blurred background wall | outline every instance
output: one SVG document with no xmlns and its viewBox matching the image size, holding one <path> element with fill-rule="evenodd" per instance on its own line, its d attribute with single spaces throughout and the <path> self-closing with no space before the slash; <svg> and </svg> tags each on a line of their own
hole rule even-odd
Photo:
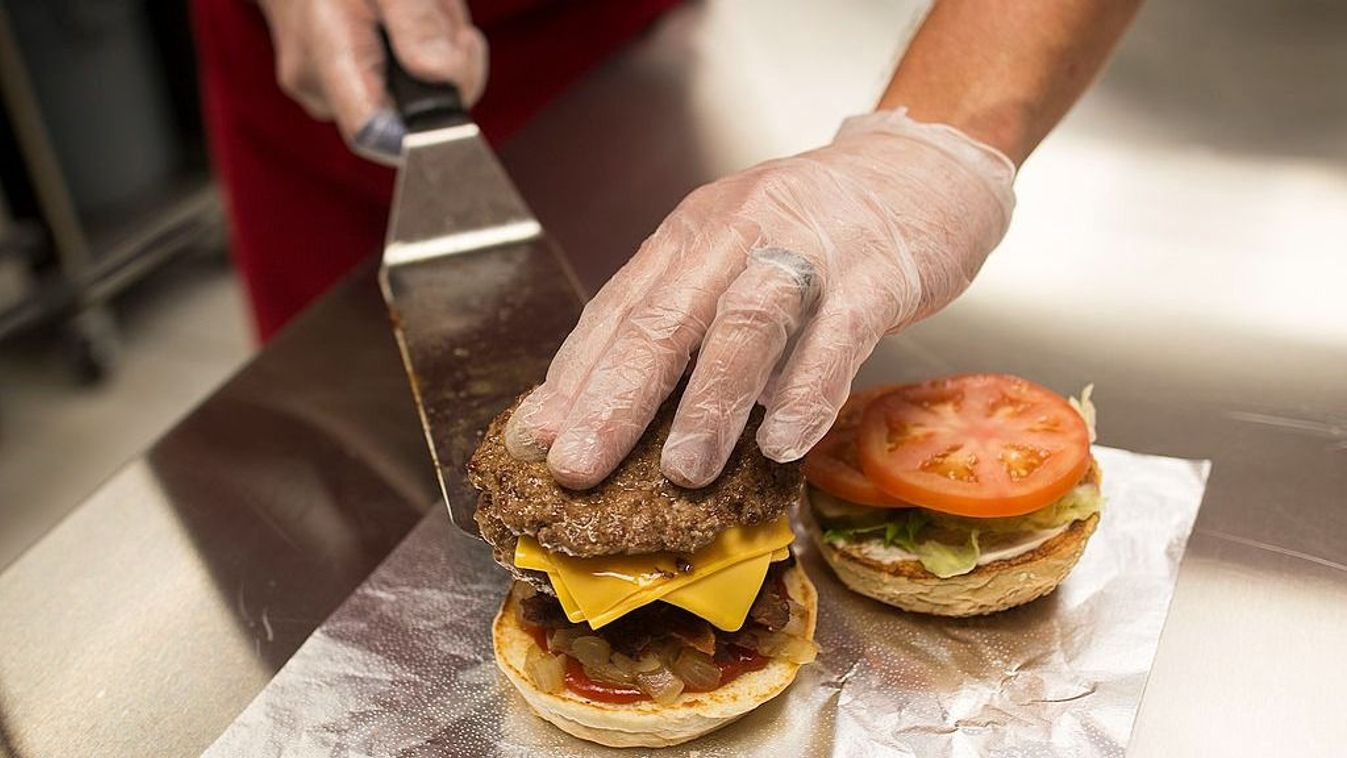
<svg viewBox="0 0 1347 758">
<path fill-rule="evenodd" d="M 170 422 L 224 378 L 252 350 L 241 303 L 228 268 L 221 212 L 205 156 L 187 4 L 181 0 L 2 0 L 0 10 L 0 566 L 6 563 L 121 463 L 159 435 Z"/>
</svg>

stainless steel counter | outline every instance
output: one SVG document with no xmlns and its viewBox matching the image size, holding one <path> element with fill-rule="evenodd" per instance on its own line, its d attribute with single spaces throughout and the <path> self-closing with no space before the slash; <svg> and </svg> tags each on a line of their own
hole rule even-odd
<svg viewBox="0 0 1347 758">
<path fill-rule="evenodd" d="M 219 392 L 190 414 L 141 458 L 130 463 L 0 575 L 0 756 L 195 755 L 228 724 L 311 632 L 384 557 L 439 495 L 371 268 L 307 313 Z"/>
<path fill-rule="evenodd" d="M 1330 4 L 1199 1 L 1150 5 L 1108 74 L 1023 169 L 1013 229 L 970 292 L 949 310 L 884 343 L 859 378 L 862 384 L 973 369 L 1019 372 L 1064 392 L 1095 382 L 1102 442 L 1135 450 L 1214 460 L 1214 469 L 1133 736 L 1133 754 L 1331 754 L 1347 741 L 1337 684 L 1347 677 L 1347 352 L 1347 142 L 1347 99 L 1339 84 L 1347 74 L 1346 10 Z M 435 501 L 434 480 L 370 269 L 309 311 L 246 369 L 0 576 L 0 756 L 195 754 L 221 732 L 306 636 Z M 825 140 L 839 119 L 871 102 L 920 8 L 857 1 L 843 10 L 805 1 L 728 0 L 686 6 L 628 52 L 598 70 L 504 148 L 502 159 L 589 286 L 596 288 L 687 189 L 727 171 Z"/>
</svg>

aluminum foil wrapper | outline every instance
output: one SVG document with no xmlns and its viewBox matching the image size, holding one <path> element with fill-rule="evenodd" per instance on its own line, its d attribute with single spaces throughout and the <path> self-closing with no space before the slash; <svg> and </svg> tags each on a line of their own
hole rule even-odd
<svg viewBox="0 0 1347 758">
<path fill-rule="evenodd" d="M 1175 585 L 1179 564 L 1201 500 L 1210 464 L 1097 447 L 1107 501 L 1100 525 L 1075 570 L 1052 596 L 991 617 L 955 621 L 905 613 L 851 593 L 838 582 L 807 540 L 796 542 L 801 559 L 820 590 L 819 656 L 784 694 L 719 732 L 658 753 L 693 756 L 854 756 L 1123 755 Z M 641 751 L 608 749 L 572 738 L 534 716 L 494 664 L 489 627 L 509 582 L 484 545 L 452 528 L 443 509 L 436 509 L 316 632 L 207 752 L 209 756 L 449 756 L 630 755 Z"/>
</svg>

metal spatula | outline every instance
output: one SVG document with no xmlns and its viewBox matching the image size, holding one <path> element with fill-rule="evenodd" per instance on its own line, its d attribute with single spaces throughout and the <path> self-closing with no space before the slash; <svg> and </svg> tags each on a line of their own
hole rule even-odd
<svg viewBox="0 0 1347 758">
<path fill-rule="evenodd" d="M 454 524 L 475 535 L 476 492 L 466 480 L 465 466 L 490 420 L 520 394 L 542 380 L 552 355 L 578 319 L 583 301 L 577 281 L 556 245 L 551 243 L 463 107 L 456 87 L 416 80 L 400 68 L 390 50 L 388 87 L 407 127 L 379 278 L 434 463 Z"/>
</svg>

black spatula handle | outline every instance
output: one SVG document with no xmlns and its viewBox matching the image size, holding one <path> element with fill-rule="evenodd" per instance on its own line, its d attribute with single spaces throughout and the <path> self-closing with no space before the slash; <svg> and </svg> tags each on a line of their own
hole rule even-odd
<svg viewBox="0 0 1347 758">
<path fill-rule="evenodd" d="M 458 88 L 454 83 L 429 82 L 415 77 L 405 70 L 397 59 L 386 31 L 380 30 L 385 51 L 386 69 L 386 86 L 409 132 L 423 131 L 464 122 L 469 118 Z"/>
</svg>

